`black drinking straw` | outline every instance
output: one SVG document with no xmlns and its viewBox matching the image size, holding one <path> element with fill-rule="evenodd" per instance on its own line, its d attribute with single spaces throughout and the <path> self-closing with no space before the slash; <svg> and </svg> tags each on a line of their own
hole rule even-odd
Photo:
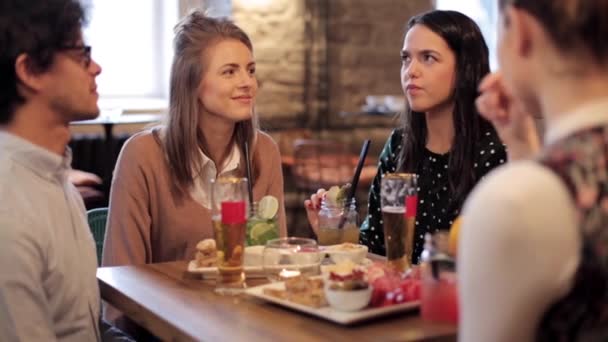
<svg viewBox="0 0 608 342">
<path fill-rule="evenodd" d="M 244 148 L 245 152 L 246 166 L 246 171 L 248 182 L 248 192 L 250 204 L 253 205 L 254 202 L 252 188 L 251 167 L 251 163 L 249 153 L 249 146 L 247 141 L 245 141 Z"/>
<path fill-rule="evenodd" d="M 357 166 L 351 184 L 348 195 L 346 199 L 345 206 L 345 214 L 349 206 L 355 196 L 358 183 L 360 176 L 361 171 L 365 161 L 371 141 L 369 139 L 365 140 L 361 150 Z M 338 228 L 342 229 L 346 221 L 346 215 L 343 215 L 339 223 Z"/>
</svg>

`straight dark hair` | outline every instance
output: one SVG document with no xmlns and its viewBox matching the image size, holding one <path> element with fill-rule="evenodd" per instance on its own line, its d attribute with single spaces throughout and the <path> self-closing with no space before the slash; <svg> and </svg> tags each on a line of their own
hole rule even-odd
<svg viewBox="0 0 608 342">
<path fill-rule="evenodd" d="M 449 185 L 453 200 L 463 201 L 476 182 L 474 170 L 474 164 L 477 142 L 482 138 L 482 134 L 489 131 L 496 135 L 495 131 L 490 123 L 479 116 L 474 104 L 476 99 L 479 94 L 477 88 L 479 83 L 484 76 L 489 73 L 488 48 L 480 30 L 476 23 L 464 14 L 454 11 L 434 10 L 412 17 L 407 24 L 405 34 L 416 25 L 422 25 L 439 35 L 448 45 L 454 54 L 456 61 L 456 76 L 452 96 L 454 103 L 453 122 L 455 134 L 449 157 L 448 176 Z M 427 128 L 425 114 L 408 109 L 400 116 L 404 133 L 403 144 L 399 158 L 399 169 L 405 172 L 418 172 L 427 141 Z"/>
<path fill-rule="evenodd" d="M 75 0 L 1 0 L 0 5 L 0 124 L 7 124 L 11 122 L 15 111 L 25 100 L 18 90 L 18 80 L 15 69 L 15 62 L 19 55 L 26 54 L 29 58 L 28 68 L 32 71 L 38 73 L 43 73 L 52 65 L 55 54 L 62 46 L 72 45 L 80 38 L 81 28 L 86 22 L 85 11 L 80 2 Z"/>
</svg>

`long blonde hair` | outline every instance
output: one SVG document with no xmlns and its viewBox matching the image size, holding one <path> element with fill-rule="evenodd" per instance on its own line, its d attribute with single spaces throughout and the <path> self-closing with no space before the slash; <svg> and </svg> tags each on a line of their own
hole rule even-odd
<svg viewBox="0 0 608 342">
<path fill-rule="evenodd" d="M 170 95 L 169 114 L 161 139 L 168 163 L 173 184 L 180 194 L 184 194 L 192 187 L 195 176 L 202 169 L 199 147 L 205 151 L 204 140 L 198 128 L 199 118 L 198 88 L 205 71 L 205 65 L 201 63 L 201 58 L 205 56 L 207 49 L 213 46 L 219 41 L 227 39 L 233 39 L 242 42 L 253 52 L 252 43 L 245 32 L 229 20 L 224 18 L 209 18 L 201 10 L 194 10 L 184 17 L 175 27 L 174 53 L 170 79 Z M 254 143 L 258 126 L 257 116 L 254 112 L 251 119 L 236 123 L 232 141 L 236 143 L 241 152 L 240 172 L 245 176 L 245 162 L 244 143 L 248 142 L 250 151 L 254 151 Z M 254 174 L 254 181 L 257 177 L 256 163 L 252 162 Z M 252 161 L 256 159 L 253 152 L 250 157 Z"/>
</svg>

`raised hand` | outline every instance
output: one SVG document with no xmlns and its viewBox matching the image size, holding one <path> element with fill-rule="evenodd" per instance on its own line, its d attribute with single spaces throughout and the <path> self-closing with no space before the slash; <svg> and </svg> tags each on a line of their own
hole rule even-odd
<svg viewBox="0 0 608 342">
<path fill-rule="evenodd" d="M 540 140 L 538 136 L 534 119 L 530 113 L 526 111 L 522 103 L 509 92 L 504 85 L 500 72 L 496 72 L 488 75 L 483 79 L 479 86 L 479 90 L 481 94 L 476 101 L 476 105 L 478 110 L 481 115 L 492 123 L 504 144 L 507 146 L 507 150 L 510 160 L 523 159 L 531 157 L 540 150 Z"/>
<path fill-rule="evenodd" d="M 319 221 L 318 214 L 320 210 L 321 205 L 321 201 L 325 195 L 327 191 L 324 189 L 320 189 L 312 195 L 311 195 L 310 199 L 305 200 L 304 203 L 308 220 L 311 227 L 316 234 L 318 233 Z"/>
</svg>

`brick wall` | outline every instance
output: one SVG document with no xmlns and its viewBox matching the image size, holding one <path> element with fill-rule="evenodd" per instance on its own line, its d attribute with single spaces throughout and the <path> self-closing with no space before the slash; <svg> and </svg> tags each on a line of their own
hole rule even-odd
<svg viewBox="0 0 608 342">
<path fill-rule="evenodd" d="M 375 162 L 386 139 L 395 122 L 392 117 L 371 117 L 367 115 L 344 115 L 343 112 L 358 112 L 367 94 L 401 94 L 399 75 L 400 62 L 399 53 L 402 43 L 403 29 L 410 16 L 431 8 L 431 0 L 232 0 L 232 14 L 234 21 L 249 34 L 253 42 L 257 66 L 257 74 L 261 86 L 257 102 L 257 108 L 263 128 L 270 131 L 281 147 L 283 154 L 289 154 L 291 139 L 302 136 L 302 129 L 307 129 L 314 136 L 324 139 L 347 141 L 357 155 L 364 139 L 372 138 L 372 146 L 367 160 Z M 303 199 L 310 194 L 296 190 L 289 168 L 284 168 L 288 228 L 290 235 L 306 236 L 310 233 L 303 208 Z M 363 212 L 366 207 L 366 189 L 360 189 L 357 197 Z"/>
<path fill-rule="evenodd" d="M 232 0 L 233 19 L 252 37 L 258 68 L 258 75 L 261 85 L 257 108 L 263 120 L 273 128 L 305 126 L 324 129 L 340 126 L 345 120 L 337 114 L 342 111 L 358 111 L 368 94 L 400 94 L 399 71 L 400 61 L 399 56 L 404 26 L 410 16 L 431 8 L 431 0 Z"/>
<path fill-rule="evenodd" d="M 399 75 L 401 62 L 399 55 L 403 42 L 403 29 L 411 15 L 430 9 L 429 0 L 330 0 L 329 28 L 328 33 L 330 92 L 330 113 L 334 114 L 343 111 L 357 111 L 364 103 L 365 96 L 372 94 L 402 94 Z M 333 114 L 331 124 L 340 118 Z"/>
<path fill-rule="evenodd" d="M 255 6 L 256 1 L 246 0 L 233 1 L 233 17 L 236 23 L 248 33 L 253 43 L 257 66 L 256 71 L 260 85 L 260 90 L 257 101 L 257 109 L 262 118 L 280 121 L 287 121 L 304 118 L 305 112 L 304 96 L 305 92 L 305 32 L 305 8 L 303 0 L 275 0 L 257 1 L 268 3 L 263 6 Z"/>
</svg>

